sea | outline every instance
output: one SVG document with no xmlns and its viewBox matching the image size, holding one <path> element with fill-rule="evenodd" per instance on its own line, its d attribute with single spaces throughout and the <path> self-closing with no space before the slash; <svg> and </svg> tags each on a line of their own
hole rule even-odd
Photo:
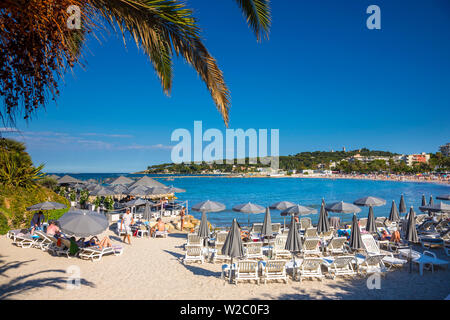
<svg viewBox="0 0 450 320">
<path fill-rule="evenodd" d="M 250 217 L 250 223 L 263 221 L 265 213 L 249 215 L 232 211 L 232 207 L 238 204 L 250 202 L 266 207 L 278 201 L 288 201 L 305 206 L 313 207 L 319 210 L 322 198 L 328 203 L 340 201 L 352 203 L 357 199 L 367 196 L 375 196 L 386 200 L 386 205 L 374 208 L 375 217 L 389 216 L 392 200 L 396 202 L 397 208 L 403 193 L 408 210 L 412 205 L 416 214 L 420 214 L 421 199 L 424 194 L 428 203 L 430 196 L 436 197 L 441 194 L 450 194 L 450 186 L 432 183 L 383 181 L 344 179 L 298 178 L 274 178 L 204 177 L 180 175 L 147 175 L 166 185 L 185 189 L 187 192 L 175 194 L 179 201 L 187 201 L 188 208 L 199 202 L 207 200 L 217 201 L 226 205 L 226 211 L 207 213 L 208 220 L 215 226 L 223 226 L 230 225 L 234 217 L 241 224 L 246 225 Z M 105 182 L 123 175 L 136 180 L 144 175 L 137 174 L 117 173 L 66 173 L 81 180 L 95 179 L 100 182 Z M 279 211 L 271 210 L 271 216 L 272 222 L 285 223 L 285 218 L 281 216 Z M 346 221 L 351 221 L 352 214 L 330 213 L 329 217 L 335 215 Z M 369 209 L 363 206 L 361 212 L 357 214 L 358 218 L 367 217 Z M 198 219 L 202 215 L 198 212 L 189 210 L 189 213 Z M 318 219 L 318 213 L 309 216 L 314 224 Z M 54 173 L 61 176 L 65 173 Z M 433 199 L 435 203 L 440 200 Z"/>
</svg>

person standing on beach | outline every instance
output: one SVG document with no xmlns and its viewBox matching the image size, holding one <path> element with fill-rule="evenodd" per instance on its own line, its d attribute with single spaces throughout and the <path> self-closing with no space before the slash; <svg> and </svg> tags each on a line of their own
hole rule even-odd
<svg viewBox="0 0 450 320">
<path fill-rule="evenodd" d="M 181 226 L 181 230 L 182 232 L 184 228 L 185 212 L 185 208 L 184 206 L 181 210 L 180 214 Z"/>
<path fill-rule="evenodd" d="M 129 209 L 127 209 L 125 214 L 124 214 L 121 222 L 121 226 L 120 230 L 124 230 L 121 228 L 125 227 L 125 234 L 123 240 L 124 243 L 126 243 L 126 238 L 128 238 L 128 242 L 131 246 L 131 224 L 135 223 L 134 222 L 132 214 L 131 214 Z"/>
</svg>

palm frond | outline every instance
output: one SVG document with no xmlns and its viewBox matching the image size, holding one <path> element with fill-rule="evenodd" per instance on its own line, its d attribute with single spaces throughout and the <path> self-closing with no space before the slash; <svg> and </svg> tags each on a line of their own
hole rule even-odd
<svg viewBox="0 0 450 320">
<path fill-rule="evenodd" d="M 267 39 L 268 37 L 271 24 L 271 19 L 270 0 L 235 0 L 238 4 L 242 11 L 246 19 L 249 26 L 253 31 L 257 37 L 257 41 L 260 41 L 262 36 Z"/>
<path fill-rule="evenodd" d="M 220 112 L 226 124 L 228 124 L 229 92 L 224 80 L 223 74 L 217 65 L 216 61 L 209 53 L 200 38 L 200 31 L 193 16 L 192 11 L 177 1 L 169 0 L 90 0 L 93 7 L 97 8 L 100 14 L 113 26 L 117 24 L 124 37 L 128 34 L 132 35 L 137 45 L 142 48 L 149 57 L 161 81 L 164 92 L 169 93 L 172 85 L 172 56 L 175 54 L 183 57 L 188 63 L 192 65 L 206 85 L 217 108 Z"/>
</svg>

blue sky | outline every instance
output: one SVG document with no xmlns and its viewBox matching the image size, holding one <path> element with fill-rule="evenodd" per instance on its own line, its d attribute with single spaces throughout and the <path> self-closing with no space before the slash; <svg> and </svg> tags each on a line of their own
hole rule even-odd
<svg viewBox="0 0 450 320">
<path fill-rule="evenodd" d="M 269 40 L 258 43 L 243 18 L 234 0 L 209 1 L 187 0 L 188 5 L 194 9 L 199 21 L 207 47 L 219 63 L 231 92 L 230 128 L 280 129 L 280 155 L 286 155 L 304 151 L 340 149 L 344 146 L 349 150 L 364 147 L 401 153 L 436 152 L 439 146 L 450 141 L 450 58 L 450 5 L 448 0 L 418 1 L 389 0 L 357 1 L 272 1 L 272 27 Z M 45 163 L 47 172 L 128 172 L 145 169 L 149 164 L 170 162 L 171 147 L 177 143 L 169 141 L 172 131 L 178 128 L 193 129 L 194 120 L 203 120 L 203 128 L 226 129 L 204 85 L 191 67 L 181 60 L 175 62 L 173 88 L 170 98 L 164 95 L 154 71 L 145 55 L 129 40 L 125 49 L 121 38 L 112 33 L 100 42 L 90 38 L 84 54 L 87 61 L 85 68 L 66 75 L 57 104 L 39 111 L 31 122 L 18 121 L 17 126 L 21 133 L 4 134 L 25 141 L 35 163 Z M 381 9 L 381 30 L 367 30 L 366 25 L 366 7 L 376 3 Z"/>
</svg>

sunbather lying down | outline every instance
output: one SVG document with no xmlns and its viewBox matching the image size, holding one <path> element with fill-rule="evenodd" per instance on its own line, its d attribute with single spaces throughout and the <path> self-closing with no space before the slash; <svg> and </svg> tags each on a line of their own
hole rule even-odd
<svg viewBox="0 0 450 320">
<path fill-rule="evenodd" d="M 114 246 L 113 245 L 112 242 L 108 236 L 105 236 L 103 239 L 99 241 L 99 239 L 95 236 L 89 240 L 89 244 L 92 248 L 92 246 L 97 246 L 101 249 Z"/>
</svg>

